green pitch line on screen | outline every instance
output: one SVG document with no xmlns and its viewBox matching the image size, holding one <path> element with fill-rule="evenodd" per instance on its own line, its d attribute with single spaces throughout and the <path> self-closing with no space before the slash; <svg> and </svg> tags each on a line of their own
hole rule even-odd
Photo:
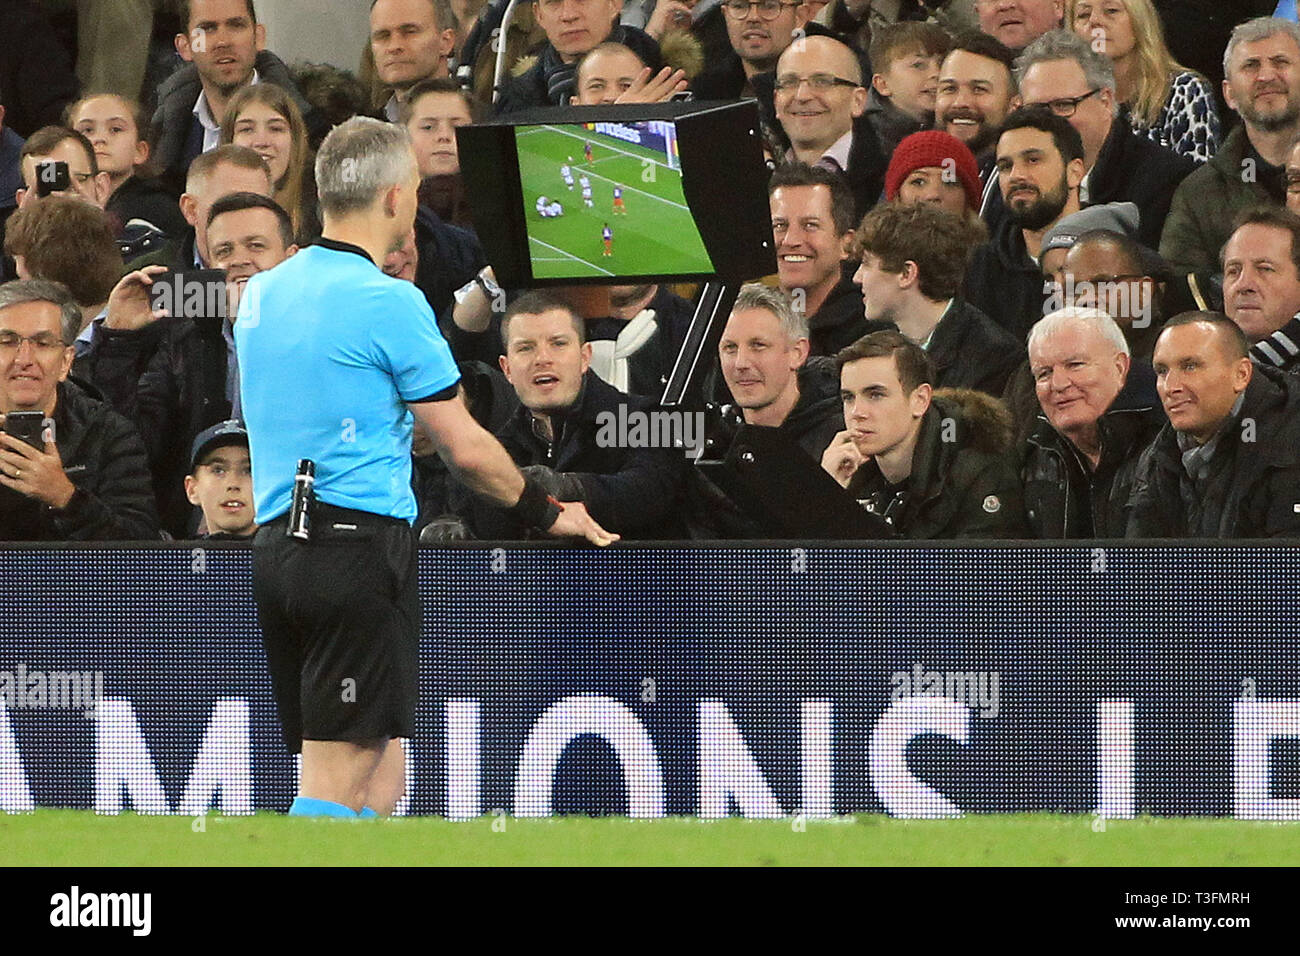
<svg viewBox="0 0 1300 956">
<path fill-rule="evenodd" d="M 583 171 L 591 177 L 619 186 L 628 192 L 635 193 L 668 204 L 689 214 L 689 207 L 683 203 L 674 201 L 653 191 L 629 185 L 627 179 L 641 179 L 639 165 L 630 170 L 631 175 L 614 178 L 596 172 L 588 164 L 575 163 L 569 164 L 571 169 Z M 554 155 L 546 155 L 531 149 L 526 151 L 543 163 L 552 162 L 564 163 L 562 150 Z M 680 189 L 675 191 L 672 187 L 679 184 L 677 171 L 658 163 L 663 168 L 668 168 L 673 175 L 666 188 L 669 192 L 680 193 Z M 562 183 L 557 166 L 555 180 Z M 542 132 L 542 129 L 529 132 Z"/>
</svg>

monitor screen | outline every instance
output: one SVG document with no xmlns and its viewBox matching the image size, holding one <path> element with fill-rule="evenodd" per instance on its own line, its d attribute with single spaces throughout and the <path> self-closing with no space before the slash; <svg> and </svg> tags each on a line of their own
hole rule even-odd
<svg viewBox="0 0 1300 956">
<path fill-rule="evenodd" d="M 646 275 L 712 273 L 714 268 L 684 195 L 675 125 L 669 120 L 652 120 L 641 122 L 602 122 L 515 126 L 523 206 L 533 278 L 564 279 Z"/>
<path fill-rule="evenodd" d="M 499 283 L 507 288 L 724 280 L 736 284 L 777 271 L 757 102 L 744 100 L 737 102 L 690 102 L 542 108 L 505 114 L 488 122 L 457 127 L 463 189 L 482 245 Z"/>
</svg>

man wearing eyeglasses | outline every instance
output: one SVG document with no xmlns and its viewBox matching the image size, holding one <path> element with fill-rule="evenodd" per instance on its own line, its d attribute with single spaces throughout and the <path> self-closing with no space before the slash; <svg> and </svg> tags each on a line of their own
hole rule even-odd
<svg viewBox="0 0 1300 956">
<path fill-rule="evenodd" d="M 0 285 L 0 540 L 70 541 L 156 539 L 158 528 L 144 445 L 129 421 L 67 379 L 74 354 L 70 342 L 80 322 L 80 310 L 64 286 L 43 280 L 23 280 Z M 37 412 L 44 416 L 39 432 L 26 441 L 12 433 L 23 430 L 8 417 L 18 412 Z"/>
<path fill-rule="evenodd" d="M 753 77 L 773 71 L 779 57 L 792 41 L 796 30 L 803 25 L 805 8 L 796 0 L 724 0 L 721 6 L 732 53 L 716 66 L 706 70 L 694 79 L 692 87 L 697 99 L 731 99 L 759 95 L 752 83 Z"/>
<path fill-rule="evenodd" d="M 547 40 L 532 67 L 506 84 L 495 106 L 495 114 L 501 115 L 525 109 L 566 104 L 576 91 L 577 67 L 582 57 L 603 42 L 612 41 L 628 47 L 656 74 L 663 67 L 663 58 L 658 43 L 644 31 L 617 23 L 617 19 L 623 7 L 623 0 L 537 0 L 533 4 L 534 18 L 546 33 Z"/>
<path fill-rule="evenodd" d="M 810 35 L 787 49 L 779 58 L 775 78 L 775 114 L 791 145 L 786 158 L 844 174 L 853 194 L 856 221 L 870 209 L 882 193 L 888 160 L 865 114 L 868 99 L 861 64 L 856 53 L 841 41 L 828 36 Z"/>
<path fill-rule="evenodd" d="M 1138 240 L 1153 248 L 1158 245 L 1177 185 L 1197 167 L 1194 160 L 1178 154 L 1134 132 L 1117 99 L 1113 65 L 1108 58 L 1094 51 L 1088 41 L 1070 31 L 1057 30 L 1045 34 L 1027 47 L 1016 63 L 1016 73 L 1024 104 L 1046 104 L 1057 115 L 1067 119 L 1083 139 L 1085 175 L 1080 187 L 1081 206 L 1130 201 L 1139 208 Z"/>
</svg>

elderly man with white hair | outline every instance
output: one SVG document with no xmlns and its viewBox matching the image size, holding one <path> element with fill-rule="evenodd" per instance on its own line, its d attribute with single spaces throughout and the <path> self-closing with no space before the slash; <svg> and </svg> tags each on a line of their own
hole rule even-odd
<svg viewBox="0 0 1300 956">
<path fill-rule="evenodd" d="M 1139 455 L 1149 445 L 1165 420 L 1160 406 L 1139 399 L 1126 387 L 1131 361 L 1129 346 L 1118 324 L 1107 314 L 1097 309 L 1069 307 L 1048 314 L 1034 325 L 1028 339 L 1029 360 L 1041 412 L 1023 450 L 1021 473 L 1030 527 L 1039 538 L 1095 538 L 1124 537 L 1127 522 L 1126 507 Z"/>
</svg>

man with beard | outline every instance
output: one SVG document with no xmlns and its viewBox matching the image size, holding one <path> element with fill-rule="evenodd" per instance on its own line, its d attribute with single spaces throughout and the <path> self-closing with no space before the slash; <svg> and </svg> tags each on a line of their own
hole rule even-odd
<svg viewBox="0 0 1300 956">
<path fill-rule="evenodd" d="M 219 144 L 221 119 L 232 96 L 244 86 L 268 81 L 286 89 L 295 100 L 312 135 L 323 133 L 327 127 L 321 114 L 304 101 L 283 61 L 265 49 L 266 27 L 258 23 L 252 0 L 187 0 L 179 5 L 186 32 L 175 37 L 176 50 L 188 64 L 168 77 L 158 89 L 158 104 L 154 113 L 151 134 L 153 164 L 162 171 L 164 182 L 180 193 L 189 164 L 197 155 L 213 149 Z"/>
<path fill-rule="evenodd" d="M 1258 18 L 1236 26 L 1224 54 L 1225 75 L 1224 94 L 1229 105 L 1241 115 L 1243 123 L 1229 134 L 1213 158 L 1183 181 L 1175 193 L 1160 243 L 1160 252 L 1179 273 L 1217 271 L 1219 252 L 1231 234 L 1235 215 L 1248 207 L 1267 204 L 1282 205 L 1285 200 L 1285 164 L 1290 149 L 1300 132 L 1300 25 L 1278 18 Z"/>
<path fill-rule="evenodd" d="M 1067 29 L 1047 33 L 1029 45 L 1016 62 L 1016 75 L 1025 105 L 1043 104 L 1065 119 L 1080 133 L 1084 147 L 1085 176 L 1080 186 L 1080 205 L 1132 202 L 1139 209 L 1138 240 L 1153 249 L 1157 244 L 1177 185 L 1197 167 L 1195 161 L 1166 148 L 1133 131 L 1129 119 L 1119 107 L 1112 61 L 1094 50 L 1088 41 Z M 995 223 L 994 215 L 985 217 Z"/>
<path fill-rule="evenodd" d="M 1080 136 L 1070 123 L 1044 106 L 1018 108 L 1005 122 L 996 147 L 999 186 L 1008 215 L 995 228 L 989 241 L 976 250 L 966 278 L 966 299 L 1021 341 L 1044 312 L 1044 286 L 1037 262 L 1044 235 L 1061 217 L 1079 210 L 1078 188 L 1084 174 L 1083 145 Z"/>
<path fill-rule="evenodd" d="M 968 32 L 957 37 L 951 50 L 942 63 L 936 95 L 935 127 L 963 141 L 975 156 L 980 168 L 981 178 L 989 184 L 995 178 L 993 149 L 1000 125 L 1017 102 L 1017 88 L 1013 72 L 1014 54 L 994 37 L 980 32 Z"/>
</svg>

